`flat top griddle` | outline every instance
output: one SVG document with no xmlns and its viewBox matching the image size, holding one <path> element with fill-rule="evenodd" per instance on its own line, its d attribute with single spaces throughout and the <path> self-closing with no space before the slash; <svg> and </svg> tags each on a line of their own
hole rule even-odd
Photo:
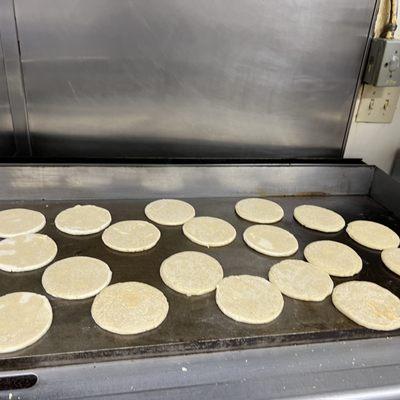
<svg viewBox="0 0 400 400">
<path fill-rule="evenodd" d="M 208 249 L 193 243 L 184 236 L 180 227 L 170 227 L 158 226 L 162 234 L 161 239 L 154 249 L 135 254 L 121 253 L 108 248 L 101 242 L 101 233 L 82 237 L 67 235 L 57 230 L 54 225 L 54 217 L 63 209 L 84 201 L 34 201 L 0 202 L 0 208 L 25 207 L 43 212 L 47 220 L 46 227 L 41 231 L 54 239 L 58 246 L 57 260 L 67 257 L 81 255 L 96 257 L 108 263 L 113 273 L 112 283 L 134 280 L 144 282 L 159 288 L 167 296 L 170 306 L 169 314 L 161 326 L 149 332 L 137 335 L 116 335 L 103 330 L 95 324 L 91 317 L 90 310 L 93 299 L 69 301 L 54 298 L 46 294 L 41 284 L 41 278 L 44 268 L 26 273 L 9 273 L 0 271 L 0 295 L 16 291 L 31 291 L 47 295 L 53 308 L 54 316 L 53 324 L 47 334 L 35 344 L 18 352 L 0 355 L 0 370 L 5 370 L 105 360 L 214 351 L 306 343 L 399 335 L 400 331 L 382 332 L 365 329 L 355 324 L 335 309 L 330 297 L 322 302 L 304 302 L 284 297 L 285 305 L 282 314 L 272 323 L 260 325 L 250 325 L 233 321 L 220 312 L 215 302 L 215 293 L 188 298 L 169 289 L 162 281 L 159 275 L 160 264 L 167 257 L 177 252 L 188 250 L 202 251 L 218 259 L 223 267 L 225 276 L 236 274 L 250 274 L 266 277 L 269 267 L 283 259 L 262 255 L 248 248 L 243 241 L 242 234 L 251 223 L 241 219 L 235 214 L 234 205 L 239 198 L 200 198 L 187 200 L 196 208 L 197 216 L 206 215 L 223 218 L 233 224 L 237 231 L 237 237 L 233 243 L 224 247 Z M 360 195 L 343 195 L 339 196 L 321 196 L 273 197 L 285 210 L 285 218 L 275 225 L 287 229 L 295 235 L 299 242 L 299 250 L 292 258 L 303 259 L 303 249 L 310 242 L 323 239 L 337 240 L 351 246 L 363 258 L 363 270 L 353 278 L 332 278 L 336 284 L 352 279 L 374 281 L 400 296 L 400 278 L 385 267 L 380 258 L 380 252 L 367 249 L 351 240 L 344 230 L 338 233 L 326 234 L 310 230 L 297 223 L 293 218 L 293 210 L 299 204 L 314 204 L 333 209 L 341 214 L 347 222 L 358 219 L 367 219 L 382 223 L 400 233 L 400 222 L 391 213 L 368 196 Z M 111 212 L 114 222 L 129 219 L 145 219 L 144 208 L 151 199 L 137 200 L 94 200 L 89 203 L 105 207 Z"/>
</svg>

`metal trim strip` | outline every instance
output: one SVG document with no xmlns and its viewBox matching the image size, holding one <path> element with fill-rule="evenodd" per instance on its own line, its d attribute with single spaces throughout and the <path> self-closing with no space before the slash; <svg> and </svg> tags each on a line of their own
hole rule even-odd
<svg viewBox="0 0 400 400">
<path fill-rule="evenodd" d="M 14 4 L 14 0 L 4 0 L 0 2 L 0 38 L 3 50 L 6 76 L 11 115 L 14 129 L 15 141 L 17 151 L 16 156 L 32 156 L 27 113 L 27 109 L 25 92 L 19 45 L 18 32 Z"/>
<path fill-rule="evenodd" d="M 69 199 L 132 199 L 166 197 L 192 198 L 197 197 L 266 196 L 283 195 L 340 195 L 347 194 L 364 195 L 369 193 L 374 167 L 363 165 L 348 166 L 340 165 L 290 165 L 247 164 L 209 165 L 116 165 L 100 164 L 96 165 L 4 165 L 0 177 L 0 200 L 25 200 L 44 199 L 48 200 Z"/>
</svg>

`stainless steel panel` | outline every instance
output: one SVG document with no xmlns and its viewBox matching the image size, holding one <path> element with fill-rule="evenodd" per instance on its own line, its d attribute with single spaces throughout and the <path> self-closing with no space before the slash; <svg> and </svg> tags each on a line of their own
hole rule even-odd
<svg viewBox="0 0 400 400">
<path fill-rule="evenodd" d="M 12 391 L 13 399 L 81 399 L 157 399 L 168 400 L 187 399 L 228 400 L 261 399 L 343 400 L 399 400 L 400 393 L 398 349 L 400 345 L 400 337 L 306 345 L 195 355 L 169 357 L 67 366 L 56 368 L 35 368 L 25 371 L 34 373 L 40 378 L 32 389 Z M 19 375 L 20 371 L 0 372 L 0 376 Z M 4 392 L 4 400 L 8 399 L 8 392 Z"/>
<path fill-rule="evenodd" d="M 388 175 L 383 171 L 378 168 L 375 168 L 375 172 L 373 178 L 370 192 L 370 196 L 375 200 L 383 205 L 394 213 L 398 217 L 400 217 L 400 192 L 399 181 L 392 177 Z"/>
<path fill-rule="evenodd" d="M 33 153 L 37 156 L 114 157 L 216 157 L 256 158 L 261 157 L 338 157 L 340 153 L 376 0 L 284 0 L 280 1 L 206 0 L 197 2 L 184 0 L 72 0 L 15 0 Z"/>
<path fill-rule="evenodd" d="M 2 41 L 1 30 L 0 32 L 0 157 L 5 156 L 12 156 L 15 151 L 15 147 L 13 127 L 9 105 L 8 92 L 4 64 L 4 57 L 2 49 Z M 0 15 L 1 13 L 1 4 L 0 6 Z"/>
<path fill-rule="evenodd" d="M 185 198 L 239 196 L 304 195 L 319 195 L 368 194 L 374 173 L 374 167 L 362 165 L 204 165 L 147 165 L 143 166 L 113 165 L 42 165 L 16 165 L 2 166 L 0 177 L 0 200 L 27 200 L 44 199 L 48 200 L 79 199 L 132 199 L 166 197 L 181 197 Z"/>
<path fill-rule="evenodd" d="M 19 156 L 28 156 L 32 153 L 30 152 L 29 133 L 27 120 L 24 87 L 21 69 L 18 38 L 18 34 L 16 25 L 13 0 L 0 0 L 0 38 L 4 59 L 0 68 L 0 98 L 1 103 L 7 111 L 7 118 L 9 121 L 7 127 L 0 125 L 0 133 L 1 137 L 7 137 L 7 142 L 0 143 L 0 156 L 10 156 L 15 153 Z M 3 73 L 5 79 L 1 79 Z"/>
</svg>

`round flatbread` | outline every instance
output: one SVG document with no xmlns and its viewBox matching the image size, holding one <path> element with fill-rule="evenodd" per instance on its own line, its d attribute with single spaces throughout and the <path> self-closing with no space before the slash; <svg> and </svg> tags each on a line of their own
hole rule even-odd
<svg viewBox="0 0 400 400">
<path fill-rule="evenodd" d="M 0 238 L 8 238 L 23 234 L 35 233 L 41 230 L 46 224 L 46 220 L 43 214 L 37 211 L 27 209 L 19 208 L 11 209 L 0 211 Z"/>
<path fill-rule="evenodd" d="M 394 248 L 392 249 L 386 249 L 382 251 L 381 256 L 382 260 L 386 267 L 390 269 L 390 270 L 398 275 L 400 275 L 400 248 Z"/>
<path fill-rule="evenodd" d="M 109 211 L 100 207 L 92 205 L 77 205 L 62 211 L 55 217 L 55 226 L 62 232 L 73 235 L 87 235 L 97 233 L 109 226 L 111 222 L 111 215 Z"/>
<path fill-rule="evenodd" d="M 157 200 L 150 203 L 145 207 L 145 213 L 147 217 L 152 221 L 161 225 L 174 226 L 181 225 L 185 223 L 191 219 L 195 216 L 195 209 L 188 203 L 180 200 L 170 199 L 160 199 L 162 200 Z"/>
<path fill-rule="evenodd" d="M 342 216 L 335 212 L 326 208 L 321 207 L 312 205 L 302 205 L 295 208 L 294 213 L 294 218 L 302 225 L 310 229 L 311 229 L 327 233 L 331 233 L 341 231 L 345 226 L 345 221 Z"/>
<path fill-rule="evenodd" d="M 235 208 L 237 214 L 242 218 L 251 222 L 266 224 L 278 222 L 283 218 L 284 214 L 282 207 L 278 204 L 272 201 L 264 199 L 258 198 L 250 198 L 244 199 L 236 203 Z"/>
<path fill-rule="evenodd" d="M 57 253 L 57 245 L 51 238 L 46 235 L 40 234 L 27 234 L 25 235 L 21 235 L 11 238 L 5 239 L 0 242 L 0 269 L 9 272 L 21 272 L 33 270 L 40 268 L 50 263 L 55 257 Z"/>
<path fill-rule="evenodd" d="M 236 236 L 236 230 L 231 224 L 221 219 L 212 217 L 195 217 L 183 225 L 183 232 L 185 236 L 195 243 L 207 247 L 217 247 L 226 245 L 232 242 Z"/>
<path fill-rule="evenodd" d="M 399 236 L 391 229 L 381 224 L 375 222 L 363 220 L 358 220 L 349 223 L 346 229 L 346 231 L 351 238 L 358 243 L 366 247 L 376 250 L 381 250 L 393 248 L 398 248 L 400 241 Z"/>
<path fill-rule="evenodd" d="M 119 334 L 136 334 L 148 331 L 157 327 L 163 322 L 167 315 L 169 307 L 167 299 L 161 291 L 149 285 L 138 282 L 126 282 L 111 285 L 102 290 L 95 298 L 91 309 L 91 313 L 94 320 L 100 327 L 108 331 Z"/>
<path fill-rule="evenodd" d="M 215 290 L 218 283 L 223 277 L 223 270 L 219 262 L 211 256 L 203 253 L 192 251 L 185 251 L 173 255 L 169 257 L 161 263 L 160 274 L 162 279 L 167 286 L 176 291 L 188 296 L 205 294 Z"/>
<path fill-rule="evenodd" d="M 63 259 L 52 264 L 44 272 L 42 278 L 42 284 L 47 293 L 55 297 L 71 300 L 88 298 L 96 295 L 111 282 L 112 272 L 106 263 L 95 258 L 82 256 L 76 256 Z"/>
<path fill-rule="evenodd" d="M 251 248 L 263 254 L 276 257 L 280 257 L 289 256 L 295 253 L 298 249 L 298 243 L 296 238 L 289 232 L 281 228 L 275 226 L 257 225 L 253 225 L 245 230 L 243 237 L 246 244 Z"/>
<path fill-rule="evenodd" d="M 400 299 L 393 294 L 388 290 L 374 283 L 365 281 L 351 281 L 340 284 L 333 289 L 332 299 L 333 303 L 338 310 L 353 321 L 360 325 L 370 329 L 387 331 L 400 328 Z"/>
<path fill-rule="evenodd" d="M 351 247 L 339 242 L 327 240 L 313 242 L 306 246 L 304 250 L 304 256 L 308 262 L 326 272 L 331 276 L 344 277 L 350 277 L 360 272 L 362 268 L 362 259 Z"/>
<path fill-rule="evenodd" d="M 105 230 L 102 235 L 102 239 L 105 244 L 112 249 L 124 252 L 140 252 L 151 248 L 155 246 L 161 237 L 161 234 L 158 228 L 149 222 L 138 220 L 129 220 L 127 221 L 123 221 L 112 225 Z"/>
<path fill-rule="evenodd" d="M 13 352 L 24 348 L 38 341 L 47 332 L 51 325 L 53 316 L 51 305 L 45 296 L 28 292 L 15 292 L 0 297 L 0 353 Z"/>
<path fill-rule="evenodd" d="M 277 318 L 282 311 L 284 304 L 283 296 L 275 286 L 265 279 L 260 277 L 247 275 L 240 275 L 236 276 L 230 276 L 225 278 L 217 285 L 216 296 L 216 302 L 221 311 L 228 317 L 237 321 L 252 324 L 261 324 L 270 322 Z"/>
<path fill-rule="evenodd" d="M 329 274 L 313 266 L 309 263 L 301 260 L 285 260 L 272 266 L 269 272 L 269 278 L 270 282 L 275 284 L 282 293 L 289 297 L 300 300 L 307 301 L 321 301 L 331 294 L 334 286 Z"/>
</svg>

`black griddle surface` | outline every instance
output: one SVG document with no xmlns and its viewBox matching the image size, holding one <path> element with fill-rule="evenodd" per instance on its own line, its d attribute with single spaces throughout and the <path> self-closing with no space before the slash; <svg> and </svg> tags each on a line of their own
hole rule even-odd
<svg viewBox="0 0 400 400">
<path fill-rule="evenodd" d="M 113 273 L 112 283 L 128 281 L 141 281 L 157 287 L 166 295 L 170 306 L 169 314 L 161 326 L 144 334 L 123 336 L 110 333 L 97 326 L 91 318 L 90 310 L 93 299 L 70 301 L 57 299 L 46 294 L 41 284 L 41 279 L 44 268 L 30 272 L 18 273 L 0 272 L 0 296 L 15 291 L 29 291 L 47 295 L 53 308 L 54 317 L 52 327 L 41 340 L 21 351 L 0 355 L 0 370 L 6 370 L 84 362 L 203 352 L 364 338 L 399 335 L 400 331 L 382 332 L 365 329 L 355 324 L 334 308 L 330 297 L 322 302 L 305 302 L 284 297 L 285 305 L 282 314 L 270 324 L 250 325 L 233 321 L 220 312 L 215 302 L 215 293 L 190 298 L 173 291 L 164 284 L 159 275 L 160 264 L 167 257 L 177 252 L 188 250 L 202 251 L 218 259 L 223 267 L 225 276 L 237 274 L 251 274 L 266 278 L 269 267 L 283 259 L 262 255 L 248 248 L 243 241 L 242 234 L 251 223 L 241 219 L 235 213 L 234 208 L 237 198 L 206 198 L 187 200 L 195 207 L 197 216 L 213 216 L 222 218 L 233 224 L 237 231 L 235 242 L 227 246 L 208 249 L 190 242 L 182 233 L 181 227 L 166 227 L 157 225 L 163 235 L 155 248 L 136 254 L 121 253 L 108 248 L 101 242 L 101 233 L 82 237 L 64 234 L 55 228 L 54 218 L 62 210 L 77 203 L 72 201 L 32 202 L 1 202 L 0 208 L 25 207 L 44 212 L 48 223 L 41 232 L 47 234 L 55 240 L 58 246 L 57 260 L 67 257 L 81 255 L 96 257 L 108 263 Z M 380 258 L 380 252 L 367 249 L 351 240 L 344 230 L 338 233 L 326 234 L 310 230 L 298 224 L 293 218 L 293 209 L 299 204 L 313 204 L 323 206 L 339 212 L 347 222 L 358 219 L 367 219 L 384 224 L 400 233 L 400 223 L 384 208 L 367 196 L 328 196 L 324 197 L 273 197 L 285 210 L 285 218 L 275 225 L 287 229 L 295 235 L 299 242 L 299 250 L 292 258 L 303 259 L 303 249 L 310 242 L 323 239 L 331 239 L 350 245 L 363 258 L 363 270 L 353 278 L 333 278 L 335 284 L 354 279 L 376 282 L 400 297 L 400 277 L 385 268 Z M 129 219 L 146 219 L 143 210 L 149 200 L 90 201 L 111 211 L 113 222 Z"/>
</svg>

